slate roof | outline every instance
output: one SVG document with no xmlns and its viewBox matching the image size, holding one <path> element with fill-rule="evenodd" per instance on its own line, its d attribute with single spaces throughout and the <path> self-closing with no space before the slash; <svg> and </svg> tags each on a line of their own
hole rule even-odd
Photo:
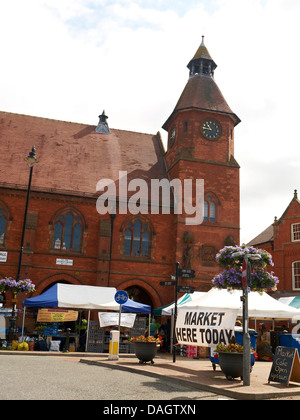
<svg viewBox="0 0 300 420">
<path fill-rule="evenodd" d="M 2 157 L 0 168 L 0 186 L 27 189 L 29 171 L 28 166 L 24 159 L 35 145 L 38 162 L 35 166 L 32 181 L 32 190 L 67 193 L 83 196 L 95 195 L 96 191 L 96 185 L 100 179 L 107 178 L 117 180 L 119 176 L 119 171 L 128 171 L 128 179 L 139 177 L 145 179 L 148 185 L 152 178 L 160 179 L 167 178 L 164 161 L 164 151 L 159 132 L 157 135 L 139 133 L 115 129 L 111 129 L 111 134 L 101 134 L 95 132 L 95 126 L 55 120 L 5 112 L 0 112 L 0 153 Z"/>
<path fill-rule="evenodd" d="M 241 121 L 233 112 L 227 103 L 225 99 L 213 78 L 209 76 L 197 75 L 189 78 L 189 79 L 173 111 L 171 115 L 162 127 L 167 130 L 171 121 L 178 112 L 190 109 L 196 109 L 229 114 L 233 119 L 236 125 Z"/>
<path fill-rule="evenodd" d="M 272 241 L 273 239 L 273 234 L 274 230 L 273 228 L 273 224 L 272 224 L 248 243 L 247 245 L 249 245 L 253 246 L 261 244 Z"/>
</svg>

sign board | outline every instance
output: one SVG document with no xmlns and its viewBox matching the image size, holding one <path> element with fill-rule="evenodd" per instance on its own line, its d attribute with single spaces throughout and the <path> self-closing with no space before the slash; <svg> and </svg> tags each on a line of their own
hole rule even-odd
<svg viewBox="0 0 300 420">
<path fill-rule="evenodd" d="M 117 303 L 121 305 L 127 302 L 128 298 L 128 295 L 126 291 L 117 291 L 114 298 Z"/>
<path fill-rule="evenodd" d="M 76 321 L 78 318 L 78 312 L 76 311 L 71 310 L 55 309 L 49 309 L 43 308 L 45 309 L 39 309 L 38 311 L 37 322 L 63 322 Z"/>
<path fill-rule="evenodd" d="M 179 344 L 199 346 L 210 347 L 216 347 L 217 343 L 229 344 L 230 340 L 234 334 L 234 328 L 238 311 L 238 309 L 233 309 L 223 308 L 217 309 L 213 312 L 211 308 L 206 308 L 204 307 L 200 309 L 192 309 L 188 310 L 180 307 L 177 319 L 175 331 L 177 340 Z"/>
<path fill-rule="evenodd" d="M 189 286 L 178 286 L 177 289 L 178 293 L 194 293 L 195 287 Z"/>
<path fill-rule="evenodd" d="M 290 381 L 295 382 L 300 382 L 300 363 L 299 356 L 297 348 L 292 348 L 288 347 L 278 346 L 276 350 L 268 380 L 268 384 L 270 381 L 288 385 Z"/>
<path fill-rule="evenodd" d="M 190 269 L 179 269 L 178 272 L 179 277 L 186 278 L 194 278 L 195 276 L 195 271 Z"/>
<path fill-rule="evenodd" d="M 5 251 L 0 251 L 0 262 L 6 262 L 7 260 L 7 252 Z"/>
<path fill-rule="evenodd" d="M 105 313 L 98 312 L 100 327 L 115 326 L 119 325 L 119 313 L 115 312 Z M 132 328 L 134 324 L 136 316 L 136 314 L 126 313 L 122 313 L 121 315 L 120 326 L 130 328 Z"/>
<path fill-rule="evenodd" d="M 174 281 L 163 281 L 159 283 L 161 284 L 159 285 L 166 286 L 173 286 L 177 283 Z"/>
<path fill-rule="evenodd" d="M 73 266 L 73 260 L 71 259 L 65 259 L 57 258 L 56 261 L 56 265 L 60 265 Z"/>
</svg>

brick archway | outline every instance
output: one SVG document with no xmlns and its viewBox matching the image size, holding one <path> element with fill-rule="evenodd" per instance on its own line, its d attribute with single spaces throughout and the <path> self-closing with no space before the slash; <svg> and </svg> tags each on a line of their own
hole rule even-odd
<svg viewBox="0 0 300 420">
<path fill-rule="evenodd" d="M 54 284 L 59 282 L 77 285 L 83 285 L 84 283 L 77 278 L 77 277 L 73 275 L 68 273 L 61 272 L 56 274 L 55 274 L 45 277 L 36 287 L 36 291 L 33 295 L 38 295 L 42 293 Z"/>
<path fill-rule="evenodd" d="M 115 286 L 118 290 L 122 290 L 129 289 L 135 287 L 142 290 L 148 295 L 151 302 L 153 303 L 151 304 L 152 308 L 154 308 L 162 306 L 162 301 L 157 291 L 152 285 L 148 283 L 144 280 L 137 278 L 132 278 L 134 279 L 126 280 L 121 282 Z M 147 303 L 145 302 L 140 302 L 143 303 Z"/>
</svg>

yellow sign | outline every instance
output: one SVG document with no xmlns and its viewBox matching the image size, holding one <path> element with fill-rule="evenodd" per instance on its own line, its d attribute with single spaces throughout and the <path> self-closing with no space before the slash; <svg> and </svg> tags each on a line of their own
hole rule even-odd
<svg viewBox="0 0 300 420">
<path fill-rule="evenodd" d="M 77 311 L 58 309 L 41 309 L 39 310 L 38 311 L 37 322 L 63 322 L 76 321 L 78 318 L 78 313 Z"/>
</svg>

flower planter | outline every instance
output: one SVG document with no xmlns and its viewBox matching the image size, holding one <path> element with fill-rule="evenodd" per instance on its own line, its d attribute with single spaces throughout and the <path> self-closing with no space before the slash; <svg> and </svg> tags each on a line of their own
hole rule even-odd
<svg viewBox="0 0 300 420">
<path fill-rule="evenodd" d="M 243 380 L 243 353 L 225 352 L 219 352 L 219 361 L 220 367 L 223 372 L 228 380 L 232 380 L 235 378 L 239 377 Z"/>
<path fill-rule="evenodd" d="M 157 343 L 155 342 L 135 342 L 135 353 L 141 364 L 143 363 L 150 362 L 154 364 L 153 360 L 156 355 L 157 351 Z"/>
</svg>

